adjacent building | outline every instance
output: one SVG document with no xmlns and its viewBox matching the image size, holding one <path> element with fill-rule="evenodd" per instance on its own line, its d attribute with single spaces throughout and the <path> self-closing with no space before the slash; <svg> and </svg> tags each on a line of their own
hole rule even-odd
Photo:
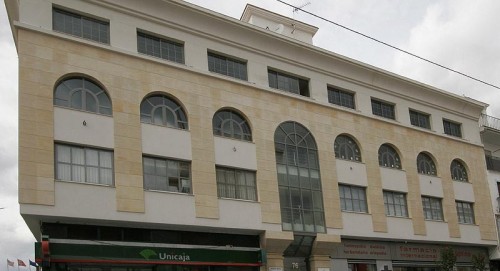
<svg viewBox="0 0 500 271">
<path fill-rule="evenodd" d="M 500 164 L 500 119 L 484 114 L 480 117 L 481 138 L 484 145 L 487 170 L 487 177 L 489 182 L 492 202 L 498 232 L 500 232 Z M 490 253 L 491 265 L 494 270 L 500 270 L 500 246 L 495 247 L 497 248 L 492 249 Z"/>
<path fill-rule="evenodd" d="M 487 104 L 443 91 L 314 46 L 311 41 L 318 28 L 248 4 L 239 20 L 178 0 L 165 1 L 155 0 L 5 0 L 19 57 L 19 198 L 21 214 L 36 238 L 36 260 L 47 270 L 308 270 L 312 271 L 363 270 L 437 270 L 442 248 L 452 247 L 457 255 L 458 271 L 472 270 L 472 258 L 488 258 L 488 251 L 498 245 L 483 147 L 478 121 Z"/>
</svg>

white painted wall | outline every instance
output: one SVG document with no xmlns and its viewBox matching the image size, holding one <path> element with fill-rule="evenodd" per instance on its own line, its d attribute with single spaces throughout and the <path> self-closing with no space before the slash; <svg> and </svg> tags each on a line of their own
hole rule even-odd
<svg viewBox="0 0 500 271">
<path fill-rule="evenodd" d="M 65 108 L 54 106 L 54 140 L 74 143 L 92 146 L 114 149 L 114 123 L 112 117 Z"/>
<path fill-rule="evenodd" d="M 420 190 L 422 195 L 440 198 L 443 198 L 443 193 L 442 182 L 440 178 L 435 176 L 425 175 L 419 174 Z"/>
<path fill-rule="evenodd" d="M 34 205 L 25 204 L 21 205 L 21 213 L 28 215 L 36 215 L 50 217 L 62 217 L 66 220 L 83 219 L 99 220 L 103 222 L 159 224 L 163 227 L 183 225 L 185 227 L 204 226 L 218 228 L 228 228 L 252 230 L 262 230 L 261 210 L 259 202 L 219 199 L 219 219 L 204 219 L 196 217 L 195 208 L 195 199 L 193 195 L 171 192 L 145 191 L 145 213 L 116 212 L 116 191 L 113 187 L 90 184 L 55 181 L 56 204 L 52 206 Z M 271 228 L 276 230 L 276 226 Z"/>
<path fill-rule="evenodd" d="M 413 224 L 411 218 L 393 217 L 387 217 L 388 232 L 391 236 L 398 237 L 402 237 L 406 236 L 409 237 L 413 235 L 414 235 L 413 230 Z"/>
<path fill-rule="evenodd" d="M 365 164 L 357 162 L 350 161 L 348 160 L 336 159 L 337 176 L 337 180 L 342 183 L 366 187 L 368 186 L 368 181 Z"/>
<path fill-rule="evenodd" d="M 403 170 L 394 169 L 390 168 L 380 167 L 380 171 L 382 183 L 382 188 L 385 190 L 397 191 L 402 192 L 408 192 L 408 186 L 406 176 L 406 172 Z"/>
<path fill-rule="evenodd" d="M 257 170 L 256 148 L 254 143 L 217 136 L 214 137 L 215 161 L 216 165 L 226 166 L 239 168 L 244 169 Z"/>
<path fill-rule="evenodd" d="M 453 181 L 454 191 L 456 200 L 470 202 L 475 202 L 475 200 L 473 188 L 471 183 L 465 182 Z"/>
<path fill-rule="evenodd" d="M 156 155 L 164 157 L 168 157 L 186 160 L 192 160 L 191 145 L 191 135 L 189 131 L 150 124 L 141 123 L 142 135 L 142 150 L 144 154 Z"/>
<path fill-rule="evenodd" d="M 461 239 L 465 241 L 466 242 L 474 242 L 474 240 L 479 240 L 481 239 L 479 226 L 475 225 L 471 225 L 461 224 L 459 226 L 460 229 Z"/>
<path fill-rule="evenodd" d="M 373 231 L 372 215 L 370 214 L 359 213 L 347 212 L 342 212 L 342 217 L 343 225 L 342 234 L 349 236 L 368 236 L 372 235 Z"/>
<path fill-rule="evenodd" d="M 449 236 L 449 232 L 448 225 L 446 222 L 434 221 L 425 221 L 426 226 L 427 238 L 429 240 L 442 241 L 446 241 L 450 239 Z"/>
</svg>

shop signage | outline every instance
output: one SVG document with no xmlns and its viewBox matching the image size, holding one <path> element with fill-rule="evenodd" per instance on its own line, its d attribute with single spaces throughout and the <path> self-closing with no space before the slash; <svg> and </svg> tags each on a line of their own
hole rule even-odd
<svg viewBox="0 0 500 271">
<path fill-rule="evenodd" d="M 385 260 L 408 261 L 421 261 L 432 262 L 440 260 L 440 251 L 444 246 L 410 243 L 368 242 L 370 241 L 346 240 L 342 240 L 342 242 L 336 249 L 331 258 L 346 259 L 362 259 Z M 476 254 L 485 254 L 487 250 L 477 247 L 471 247 L 451 246 L 455 252 L 457 258 L 457 262 L 471 262 L 472 256 Z"/>
<path fill-rule="evenodd" d="M 51 243 L 50 247 L 51 251 L 51 262 L 82 262 L 135 263 L 170 264 L 199 265 L 220 265 L 243 266 L 258 266 L 262 265 L 262 255 L 261 250 L 252 250 L 218 249 L 184 248 L 150 247 L 111 245 L 75 244 Z M 41 260 L 42 248 L 41 243 L 36 243 L 36 258 Z"/>
<path fill-rule="evenodd" d="M 390 259 L 391 257 L 390 249 L 389 245 L 382 243 L 373 242 L 353 241 L 342 241 L 342 243 L 337 249 L 334 258 L 360 259 L 377 259 L 381 260 L 386 259 Z"/>
</svg>

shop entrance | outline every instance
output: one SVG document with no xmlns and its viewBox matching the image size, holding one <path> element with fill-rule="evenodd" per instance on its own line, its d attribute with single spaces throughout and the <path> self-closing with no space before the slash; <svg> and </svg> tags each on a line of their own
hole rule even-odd
<svg viewBox="0 0 500 271">
<path fill-rule="evenodd" d="M 312 246 L 316 237 L 315 235 L 294 235 L 294 240 L 288 247 L 284 252 L 284 271 L 310 271 L 309 258 L 311 254 Z"/>
</svg>

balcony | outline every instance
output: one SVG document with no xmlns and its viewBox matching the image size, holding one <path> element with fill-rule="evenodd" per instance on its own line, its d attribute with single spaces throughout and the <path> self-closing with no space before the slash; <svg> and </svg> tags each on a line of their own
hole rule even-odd
<svg viewBox="0 0 500 271">
<path fill-rule="evenodd" d="M 500 172 L 500 157 L 490 156 L 492 155 L 487 155 L 485 156 L 486 160 L 487 169 L 493 171 Z"/>
<path fill-rule="evenodd" d="M 479 119 L 480 125 L 480 127 L 492 129 L 497 131 L 500 132 L 500 119 L 495 117 L 484 114 L 481 114 L 480 121 Z"/>
</svg>

